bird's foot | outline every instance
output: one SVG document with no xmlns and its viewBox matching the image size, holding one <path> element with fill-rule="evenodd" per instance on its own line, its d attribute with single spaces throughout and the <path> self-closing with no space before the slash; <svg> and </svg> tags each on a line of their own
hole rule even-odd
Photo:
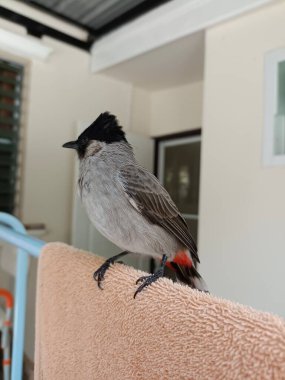
<svg viewBox="0 0 285 380">
<path fill-rule="evenodd" d="M 102 291 L 103 289 L 101 284 L 105 277 L 105 274 L 108 269 L 109 269 L 110 265 L 114 263 L 115 262 L 110 259 L 108 259 L 94 272 L 93 277 L 95 281 L 97 281 L 98 286 Z"/>
<path fill-rule="evenodd" d="M 101 283 L 102 283 L 105 277 L 105 274 L 112 264 L 114 264 L 117 259 L 129 253 L 126 251 L 123 252 L 115 256 L 108 259 L 94 272 L 93 277 L 95 281 L 97 281 L 98 286 L 102 291 L 103 289 Z"/>
<path fill-rule="evenodd" d="M 158 271 L 151 275 L 145 276 L 140 277 L 136 282 L 137 285 L 140 281 L 141 282 L 143 283 L 139 286 L 134 294 L 134 298 L 136 297 L 138 293 L 139 293 L 145 288 L 150 285 L 154 282 L 158 280 L 159 278 L 163 277 L 164 272 L 164 268 L 160 268 Z"/>
</svg>

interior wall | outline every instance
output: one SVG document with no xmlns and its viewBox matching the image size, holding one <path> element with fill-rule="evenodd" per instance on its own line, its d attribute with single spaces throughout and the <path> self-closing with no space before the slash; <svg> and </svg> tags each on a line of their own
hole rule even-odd
<svg viewBox="0 0 285 380">
<path fill-rule="evenodd" d="M 150 92 L 144 89 L 138 87 L 134 87 L 132 92 L 131 111 L 130 129 L 135 132 L 146 136 L 150 136 L 150 106 L 151 102 L 150 97 Z"/>
<path fill-rule="evenodd" d="M 183 86 L 175 87 L 153 92 L 150 95 L 150 132 L 151 136 L 159 136 L 172 133 L 194 129 L 202 127 L 203 90 L 203 82 L 184 84 Z"/>
<path fill-rule="evenodd" d="M 285 46 L 285 3 L 282 2 L 209 29 L 206 34 L 205 107 L 203 130 L 199 243 L 203 274 L 208 283 L 211 293 L 262 309 L 285 315 L 284 279 L 285 275 L 285 235 L 284 231 L 285 221 L 285 167 L 266 168 L 262 167 L 262 142 L 264 115 L 263 93 L 264 79 L 264 54 L 270 50 Z"/>
</svg>

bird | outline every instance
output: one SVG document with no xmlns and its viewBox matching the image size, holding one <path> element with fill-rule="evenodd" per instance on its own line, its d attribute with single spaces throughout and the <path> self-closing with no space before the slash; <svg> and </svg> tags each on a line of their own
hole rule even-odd
<svg viewBox="0 0 285 380">
<path fill-rule="evenodd" d="M 152 274 L 140 277 L 136 282 L 138 286 L 134 294 L 134 298 L 144 289 L 162 277 L 166 266 L 174 271 L 178 281 L 201 291 L 208 291 L 205 283 L 197 269 L 197 264 L 200 262 L 195 242 L 190 233 L 184 219 L 167 191 L 155 176 L 143 167 L 136 161 L 132 147 L 127 140 L 126 135 L 115 116 L 109 112 L 102 112 L 93 123 L 82 132 L 76 140 L 65 143 L 62 147 L 76 150 L 79 160 L 79 170 L 78 187 L 79 195 L 91 222 L 100 233 L 120 248 L 122 252 L 106 260 L 102 266 L 95 271 L 93 276 L 101 290 L 107 270 L 120 258 L 127 254 L 132 253 L 146 255 L 160 261 L 159 269 Z"/>
</svg>

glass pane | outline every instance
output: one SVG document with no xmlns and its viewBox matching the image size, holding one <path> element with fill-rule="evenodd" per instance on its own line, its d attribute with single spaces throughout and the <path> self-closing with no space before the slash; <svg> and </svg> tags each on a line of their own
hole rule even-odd
<svg viewBox="0 0 285 380">
<path fill-rule="evenodd" d="M 285 114 L 285 61 L 283 61 L 278 63 L 278 106 L 277 113 L 280 114 Z"/>
<path fill-rule="evenodd" d="M 181 213 L 188 214 L 198 214 L 199 189 L 200 169 L 200 148 L 201 144 L 200 141 L 197 142 L 186 143 L 181 145 L 165 147 L 165 152 L 164 173 L 163 184 L 176 204 Z"/>
<path fill-rule="evenodd" d="M 285 61 L 283 61 L 278 63 L 278 70 L 277 81 L 278 79 L 277 88 L 278 99 L 277 102 L 277 112 L 275 116 L 274 125 L 274 155 L 285 155 Z"/>
</svg>

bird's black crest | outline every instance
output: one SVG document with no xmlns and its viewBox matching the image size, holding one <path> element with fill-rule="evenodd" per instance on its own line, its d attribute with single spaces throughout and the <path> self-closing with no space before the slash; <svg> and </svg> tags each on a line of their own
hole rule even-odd
<svg viewBox="0 0 285 380">
<path fill-rule="evenodd" d="M 78 137 L 78 141 L 87 140 L 95 140 L 105 142 L 109 144 L 114 142 L 127 141 L 125 137 L 125 133 L 119 125 L 116 117 L 108 112 L 103 112 L 105 113 L 101 113 L 97 119 Z"/>
</svg>

